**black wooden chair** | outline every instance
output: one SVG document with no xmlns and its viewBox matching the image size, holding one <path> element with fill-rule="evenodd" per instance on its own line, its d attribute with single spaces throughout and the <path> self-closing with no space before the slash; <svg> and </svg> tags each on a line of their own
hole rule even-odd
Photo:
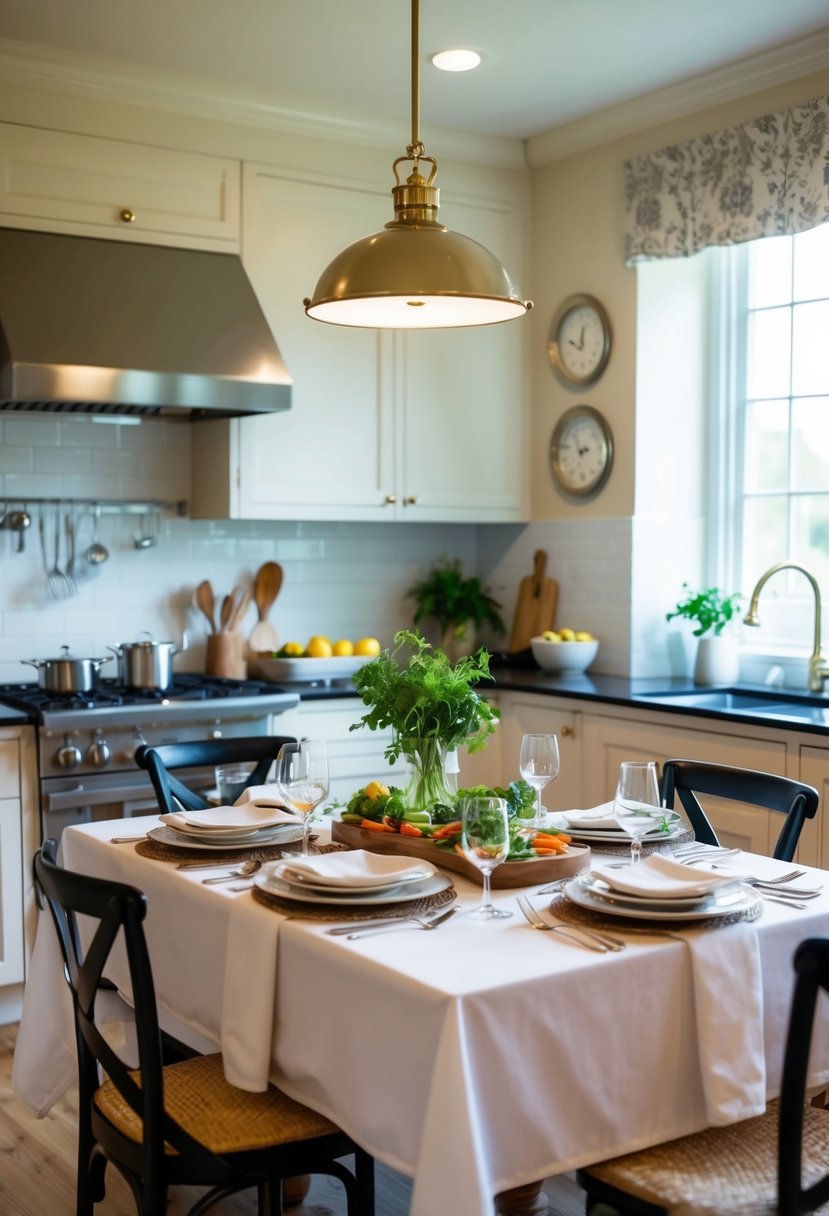
<svg viewBox="0 0 829 1216">
<path fill-rule="evenodd" d="M 800 782 L 763 772 L 685 760 L 670 760 L 663 765 L 662 796 L 666 806 L 675 807 L 677 798 L 686 812 L 696 839 L 708 844 L 719 845 L 719 841 L 697 796 L 704 794 L 760 806 L 785 815 L 773 854 L 774 858 L 789 861 L 793 859 L 805 820 L 814 818 L 819 804 L 819 793 L 812 787 Z"/>
<path fill-rule="evenodd" d="M 667 1216 L 679 1209 L 688 1216 L 756 1216 L 760 1213 L 795 1216 L 814 1211 L 829 1200 L 829 1110 L 808 1105 L 806 1091 L 810 1042 L 816 1004 L 821 991 L 829 991 L 829 938 L 804 940 L 794 955 L 795 984 L 785 1049 L 781 1096 L 760 1116 L 730 1126 L 714 1128 L 581 1169 L 575 1176 L 587 1195 L 586 1212 L 595 1216 L 609 1210 L 629 1216 Z"/>
<path fill-rule="evenodd" d="M 283 1216 L 281 1179 L 292 1175 L 322 1173 L 339 1177 L 346 1190 L 349 1216 L 372 1216 L 374 1209 L 374 1160 L 333 1123 L 271 1086 L 265 1093 L 250 1093 L 232 1086 L 224 1079 L 221 1054 L 201 1056 L 163 1067 L 152 972 L 143 929 L 147 903 L 145 895 L 133 887 L 68 871 L 56 864 L 57 842 L 48 838 L 35 856 L 35 878 L 50 910 L 61 945 L 73 1003 L 79 1072 L 77 1216 L 92 1216 L 95 1204 L 104 1198 L 106 1163 L 111 1162 L 130 1184 L 140 1216 L 163 1215 L 169 1186 L 182 1184 L 210 1188 L 190 1209 L 190 1216 L 202 1213 L 222 1196 L 257 1186 L 260 1216 Z M 97 1028 L 95 1004 L 112 946 L 123 937 L 134 1002 L 138 1067 L 130 1069 Z M 76 922 L 79 915 L 89 919 L 90 945 L 83 951 Z M 338 1159 L 354 1154 L 353 1173 Z"/>
<path fill-rule="evenodd" d="M 283 744 L 295 742 L 295 738 L 288 736 L 253 737 L 190 741 L 151 747 L 143 744 L 135 752 L 135 762 L 149 773 L 162 813 L 172 813 L 184 809 L 199 810 L 207 808 L 210 804 L 198 791 L 191 788 L 179 777 L 173 775 L 173 770 L 193 770 L 235 763 L 251 763 L 255 765 L 246 782 L 246 786 L 263 784 Z"/>
</svg>

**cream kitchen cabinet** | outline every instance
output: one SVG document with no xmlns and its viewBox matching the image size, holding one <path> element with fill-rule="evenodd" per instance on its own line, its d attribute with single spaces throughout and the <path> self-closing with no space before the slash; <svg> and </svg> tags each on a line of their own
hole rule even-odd
<svg viewBox="0 0 829 1216">
<path fill-rule="evenodd" d="M 240 239 L 240 164 L 236 160 L 70 133 L 0 123 L 0 221 L 1 225 L 61 233 L 239 253 Z"/>
<path fill-rule="evenodd" d="M 301 306 L 325 264 L 345 245 L 383 226 L 392 212 L 387 180 L 382 174 L 370 179 L 248 164 L 243 167 L 242 258 L 294 382 L 292 410 L 280 414 L 198 424 L 194 427 L 192 515 L 198 518 L 229 518 L 448 521 L 508 521 L 526 518 L 525 450 L 527 395 L 523 378 L 528 331 L 520 322 L 477 329 L 412 334 L 343 328 L 310 321 Z M 477 198 L 474 205 L 460 197 L 444 203 L 456 227 L 489 244 L 508 260 L 521 257 L 520 199 Z"/>
<path fill-rule="evenodd" d="M 27 955 L 33 942 L 36 913 L 31 874 L 31 860 L 40 840 L 34 733 L 32 727 L 0 726 L 0 1024 L 15 1020 L 19 1015 Z"/>
<path fill-rule="evenodd" d="M 802 743 L 799 748 L 799 779 L 817 789 L 820 796 L 820 802 L 816 818 L 804 824 L 797 855 L 798 859 L 806 864 L 818 866 L 824 869 L 829 869 L 829 826 L 826 822 L 826 817 L 829 812 L 829 746 L 821 747 Z"/>
</svg>

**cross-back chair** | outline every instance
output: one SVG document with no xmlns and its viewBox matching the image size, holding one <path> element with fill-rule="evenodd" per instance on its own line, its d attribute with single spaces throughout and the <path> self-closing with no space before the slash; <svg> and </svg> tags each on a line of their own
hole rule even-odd
<svg viewBox="0 0 829 1216">
<path fill-rule="evenodd" d="M 141 745 L 135 752 L 136 763 L 148 772 L 162 812 L 171 813 L 181 810 L 199 810 L 207 808 L 210 804 L 198 791 L 191 788 L 174 770 L 200 769 L 235 763 L 253 763 L 254 767 L 245 783 L 246 787 L 265 783 L 269 772 L 283 744 L 297 741 L 290 736 L 253 737 L 188 741 L 156 746 Z"/>
<path fill-rule="evenodd" d="M 686 812 L 697 840 L 714 845 L 720 842 L 697 796 L 704 794 L 761 806 L 785 816 L 773 853 L 776 859 L 792 861 L 805 820 L 815 817 L 819 803 L 819 794 L 815 788 L 800 782 L 768 773 L 716 764 L 673 759 L 663 765 L 662 796 L 666 806 L 675 807 L 677 798 Z"/>
<path fill-rule="evenodd" d="M 300 1174 L 326 1173 L 339 1178 L 346 1189 L 349 1216 L 372 1216 L 374 1209 L 373 1160 L 333 1123 L 271 1086 L 263 1093 L 250 1093 L 230 1085 L 224 1078 L 221 1054 L 200 1056 L 163 1067 L 152 971 L 143 928 L 147 907 L 146 895 L 132 886 L 71 872 L 57 864 L 57 842 L 48 838 L 35 856 L 35 879 L 48 905 L 59 938 L 73 1004 L 80 1085 L 77 1196 L 77 1216 L 90 1216 L 105 1194 L 105 1169 L 110 1161 L 128 1181 L 140 1216 L 164 1214 L 169 1186 L 180 1184 L 209 1188 L 190 1209 L 190 1216 L 198 1216 L 225 1194 L 256 1186 L 260 1216 L 283 1216 L 281 1179 Z M 129 1068 L 97 1027 L 95 1008 L 107 963 L 116 941 L 125 948 L 134 1005 L 138 1068 Z M 89 942 L 83 949 L 77 918 L 83 916 Z M 354 1154 L 353 1173 L 338 1159 Z"/>
</svg>

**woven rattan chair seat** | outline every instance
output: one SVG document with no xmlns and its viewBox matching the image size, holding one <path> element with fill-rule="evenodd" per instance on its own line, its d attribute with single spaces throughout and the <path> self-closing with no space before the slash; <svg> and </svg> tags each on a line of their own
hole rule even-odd
<svg viewBox="0 0 829 1216">
<path fill-rule="evenodd" d="M 773 1101 L 761 1116 L 722 1128 L 714 1128 L 586 1168 L 581 1172 L 664 1209 L 672 1216 L 772 1216 L 777 1210 L 777 1144 L 779 1105 Z M 823 1176 L 829 1156 L 829 1110 L 806 1106 L 803 1139 L 803 1181 L 806 1186 Z M 829 1203 L 816 1210 L 829 1213 Z"/>
<path fill-rule="evenodd" d="M 224 1077 L 221 1053 L 193 1058 L 164 1068 L 165 1109 L 189 1134 L 212 1152 L 220 1155 L 268 1148 L 280 1144 L 338 1133 L 340 1129 L 335 1124 L 271 1086 L 264 1093 L 250 1093 L 229 1084 Z M 107 1081 L 95 1093 L 94 1102 L 103 1115 L 133 1142 L 142 1143 L 142 1126 L 140 1118 L 128 1105 L 111 1082 Z M 134 1078 L 140 1085 L 140 1074 L 133 1073 Z"/>
</svg>

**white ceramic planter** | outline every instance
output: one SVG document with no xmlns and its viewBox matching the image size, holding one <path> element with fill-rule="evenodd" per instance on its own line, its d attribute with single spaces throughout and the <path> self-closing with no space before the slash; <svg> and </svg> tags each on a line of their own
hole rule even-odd
<svg viewBox="0 0 829 1216">
<path fill-rule="evenodd" d="M 707 686 L 734 684 L 739 678 L 739 653 L 734 639 L 726 634 L 702 636 L 699 640 L 694 670 L 694 684 Z"/>
</svg>

